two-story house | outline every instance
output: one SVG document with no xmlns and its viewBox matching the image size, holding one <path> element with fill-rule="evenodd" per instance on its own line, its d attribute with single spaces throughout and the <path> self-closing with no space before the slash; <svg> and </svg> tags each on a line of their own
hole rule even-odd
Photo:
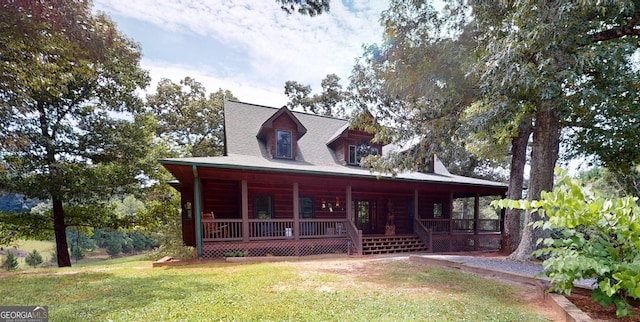
<svg viewBox="0 0 640 322">
<path fill-rule="evenodd" d="M 224 107 L 225 156 L 165 159 L 160 162 L 178 179 L 174 186 L 181 192 L 183 235 L 185 243 L 196 247 L 199 258 L 216 258 L 232 252 L 244 252 L 245 256 L 299 256 L 327 253 L 348 253 L 371 254 L 408 251 L 449 251 L 494 248 L 499 247 L 501 226 L 500 213 L 490 218 L 481 218 L 479 201 L 486 196 L 504 196 L 508 187 L 502 183 L 452 175 L 434 156 L 429 172 L 405 172 L 394 175 L 379 173 L 360 167 L 360 159 L 366 155 L 384 153 L 385 147 L 371 142 L 372 134 L 350 128 L 347 120 L 290 111 L 285 107 L 279 109 L 227 100 Z"/>
</svg>

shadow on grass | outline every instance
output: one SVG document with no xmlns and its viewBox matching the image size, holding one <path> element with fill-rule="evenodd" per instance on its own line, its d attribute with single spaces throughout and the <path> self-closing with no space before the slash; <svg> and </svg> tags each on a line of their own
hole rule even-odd
<svg viewBox="0 0 640 322">
<path fill-rule="evenodd" d="M 109 272 L 86 272 L 66 274 L 62 272 L 55 275 L 41 276 L 9 276 L 3 282 L 3 291 L 0 295 L 0 302 L 4 305 L 49 305 L 49 313 L 52 321 L 71 321 L 88 319 L 95 320 L 104 320 L 109 314 L 127 312 L 136 312 L 159 302 L 183 302 L 195 293 L 205 290 L 215 293 L 225 286 L 212 278 L 197 278 L 181 275 L 153 274 L 134 276 L 119 275 Z"/>
</svg>

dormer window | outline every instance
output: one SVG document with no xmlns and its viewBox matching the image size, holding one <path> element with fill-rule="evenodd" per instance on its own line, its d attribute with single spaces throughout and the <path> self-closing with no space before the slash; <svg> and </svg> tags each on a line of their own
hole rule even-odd
<svg viewBox="0 0 640 322">
<path fill-rule="evenodd" d="M 379 149 L 371 146 L 372 145 L 365 143 L 357 145 L 348 145 L 348 164 L 353 165 L 359 165 L 362 159 L 369 155 L 379 155 Z"/>
<path fill-rule="evenodd" d="M 276 157 L 281 158 L 292 159 L 292 133 L 289 131 L 280 130 L 276 130 Z"/>
</svg>

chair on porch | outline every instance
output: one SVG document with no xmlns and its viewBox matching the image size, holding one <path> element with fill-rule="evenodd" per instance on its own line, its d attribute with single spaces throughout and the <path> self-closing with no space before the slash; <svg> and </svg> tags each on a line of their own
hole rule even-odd
<svg viewBox="0 0 640 322">
<path fill-rule="evenodd" d="M 228 238 L 228 225 L 220 225 L 216 222 L 203 222 L 203 236 L 206 238 Z M 215 219 L 214 213 L 213 212 L 209 213 L 202 213 L 202 219 L 212 220 Z"/>
</svg>

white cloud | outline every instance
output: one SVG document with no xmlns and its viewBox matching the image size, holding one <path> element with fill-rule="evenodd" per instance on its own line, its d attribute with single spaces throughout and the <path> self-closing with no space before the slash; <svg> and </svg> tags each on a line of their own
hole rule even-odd
<svg viewBox="0 0 640 322">
<path fill-rule="evenodd" d="M 362 54 L 361 44 L 379 42 L 382 32 L 378 22 L 380 12 L 386 8 L 388 2 L 357 0 L 347 2 L 352 12 L 340 1 L 331 1 L 331 12 L 313 18 L 296 14 L 288 15 L 280 9 L 275 0 L 198 1 L 194 0 L 95 0 L 95 7 L 112 15 L 127 17 L 153 24 L 165 32 L 185 36 L 199 35 L 204 40 L 223 44 L 225 50 L 235 55 L 246 57 L 247 64 L 240 69 L 235 67 L 230 71 L 218 71 L 201 66 L 195 66 L 183 61 L 150 61 L 143 57 L 143 65 L 147 68 L 159 68 L 151 71 L 153 79 L 165 72 L 173 72 L 191 76 L 204 83 L 204 77 L 210 78 L 212 83 L 220 83 L 209 90 L 214 90 L 219 87 L 232 90 L 242 100 L 248 99 L 232 88 L 245 89 L 248 98 L 276 91 L 264 99 L 278 101 L 276 93 L 282 95 L 285 81 L 294 80 L 310 85 L 318 91 L 320 80 L 330 73 L 338 74 L 345 84 L 355 59 Z M 204 74 L 202 79 L 193 72 Z"/>
<path fill-rule="evenodd" d="M 142 68 L 149 70 L 152 78 L 152 83 L 147 89 L 147 93 L 151 93 L 155 92 L 158 81 L 162 78 L 167 78 L 176 83 L 188 76 L 193 78 L 202 84 L 206 88 L 208 92 L 214 92 L 221 88 L 225 90 L 229 90 L 241 101 L 255 104 L 276 107 L 280 107 L 286 104 L 287 100 L 282 88 L 270 88 L 258 87 L 249 82 L 241 80 L 220 78 L 210 73 L 205 69 L 192 67 L 188 65 L 170 64 L 163 62 L 151 61 L 147 60 L 142 63 Z"/>
</svg>

